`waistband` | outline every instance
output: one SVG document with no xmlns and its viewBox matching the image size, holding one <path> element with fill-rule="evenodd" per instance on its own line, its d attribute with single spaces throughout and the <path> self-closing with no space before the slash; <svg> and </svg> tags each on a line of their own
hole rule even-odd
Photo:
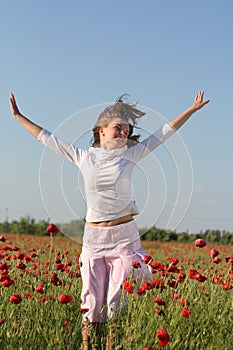
<svg viewBox="0 0 233 350">
<path fill-rule="evenodd" d="M 107 248 L 115 247 L 122 244 L 128 244 L 140 239 L 139 232 L 136 224 L 134 220 L 128 222 L 114 226 L 106 227 L 98 227 L 85 224 L 84 230 L 83 245 L 85 247 L 97 247 L 101 246 Z"/>
</svg>

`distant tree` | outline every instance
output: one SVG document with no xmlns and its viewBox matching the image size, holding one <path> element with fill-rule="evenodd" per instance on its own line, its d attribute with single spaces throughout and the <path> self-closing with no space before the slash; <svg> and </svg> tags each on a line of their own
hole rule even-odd
<svg viewBox="0 0 233 350">
<path fill-rule="evenodd" d="M 219 243 L 221 239 L 221 231 L 219 230 L 207 230 L 204 232 L 204 236 L 203 236 L 206 241 L 212 243 Z"/>
</svg>

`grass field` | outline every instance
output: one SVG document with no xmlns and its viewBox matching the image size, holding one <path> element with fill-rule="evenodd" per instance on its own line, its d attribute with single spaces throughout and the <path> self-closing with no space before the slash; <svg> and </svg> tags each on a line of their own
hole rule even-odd
<svg viewBox="0 0 233 350">
<path fill-rule="evenodd" d="M 123 298 L 128 297 L 128 307 L 121 306 L 120 316 L 114 325 L 110 322 L 100 328 L 98 349 L 105 349 L 106 338 L 115 328 L 114 349 L 128 349 L 136 350 L 157 349 L 163 346 L 165 349 L 232 350 L 233 344 L 233 246 L 206 246 L 198 249 L 194 244 L 186 243 L 152 242 L 144 241 L 143 245 L 153 260 L 151 264 L 153 279 L 148 283 L 144 283 L 136 290 L 135 281 L 130 277 L 123 287 Z M 79 266 L 79 255 L 81 247 L 65 237 L 39 237 L 7 234 L 0 238 L 0 276 L 1 280 L 0 299 L 0 349 L 33 349 L 81 349 L 81 321 L 80 302 L 81 282 Z M 214 248 L 220 254 L 214 253 Z"/>
</svg>

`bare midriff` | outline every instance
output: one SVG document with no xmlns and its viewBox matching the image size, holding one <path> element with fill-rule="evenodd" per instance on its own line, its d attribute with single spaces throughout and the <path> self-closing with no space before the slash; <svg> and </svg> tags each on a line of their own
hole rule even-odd
<svg viewBox="0 0 233 350">
<path fill-rule="evenodd" d="M 124 216 L 116 219 L 107 221 L 93 222 L 87 222 L 88 225 L 100 227 L 107 227 L 119 225 L 125 223 L 126 223 L 133 220 L 133 215 L 129 214 L 129 215 Z"/>
</svg>

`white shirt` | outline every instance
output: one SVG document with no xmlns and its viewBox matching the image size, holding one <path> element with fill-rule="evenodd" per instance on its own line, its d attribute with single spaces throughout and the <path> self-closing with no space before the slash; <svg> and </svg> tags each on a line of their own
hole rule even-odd
<svg viewBox="0 0 233 350">
<path fill-rule="evenodd" d="M 168 137 L 174 133 L 174 129 L 166 122 L 160 129 L 143 141 L 129 148 L 126 146 L 116 149 L 108 150 L 98 147 L 91 147 L 87 150 L 80 149 L 59 139 L 46 129 L 43 129 L 38 136 L 38 140 L 58 154 L 74 164 L 80 169 L 84 182 L 87 209 L 86 218 L 86 222 L 96 222 L 113 220 L 129 214 L 135 215 L 139 213 L 135 202 L 132 198 L 131 189 L 131 177 L 132 171 L 136 163 L 147 155 L 162 143 L 166 141 Z"/>
</svg>

